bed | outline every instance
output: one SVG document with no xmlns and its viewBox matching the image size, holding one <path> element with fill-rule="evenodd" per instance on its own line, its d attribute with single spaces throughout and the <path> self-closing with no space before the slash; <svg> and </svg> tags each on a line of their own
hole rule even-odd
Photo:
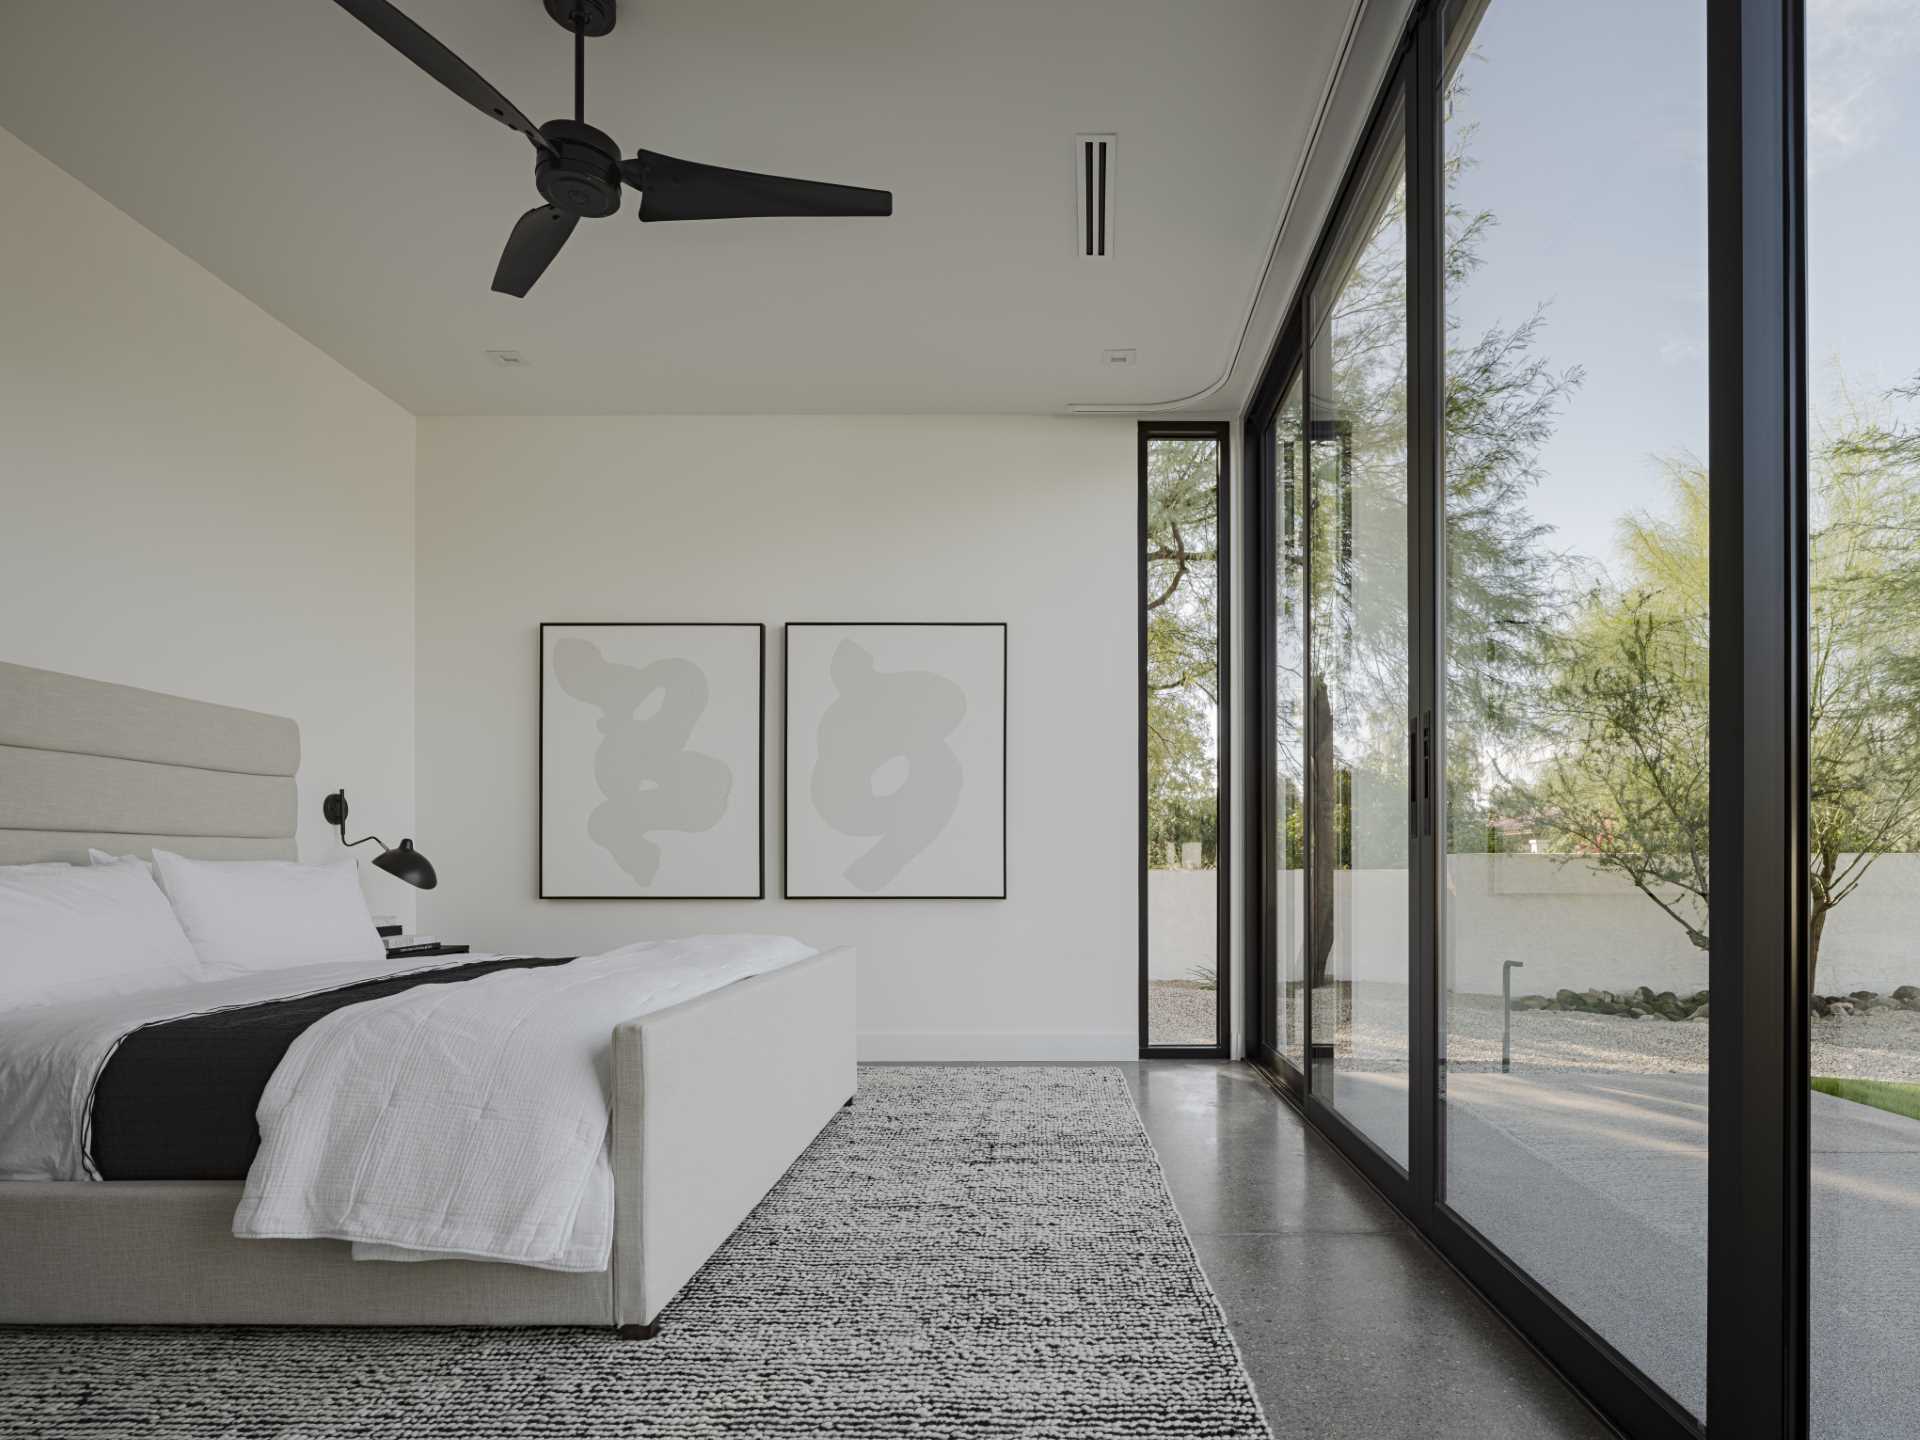
<svg viewBox="0 0 1920 1440">
<path fill-rule="evenodd" d="M 355 1260 L 346 1241 L 238 1239 L 231 1232 L 243 1185 L 237 1180 L 0 1180 L 0 1323 L 159 1323 L 610 1326 L 629 1339 L 656 1334 L 659 1314 L 856 1090 L 853 952 L 835 948 L 630 1020 L 611 1019 L 612 1247 L 605 1270 L 582 1273 L 453 1259 L 406 1265 Z M 0 865 L 53 860 L 86 863 L 88 847 L 148 855 L 157 847 L 200 859 L 293 859 L 300 738 L 292 720 L 19 666 L 0 663 Z"/>
</svg>

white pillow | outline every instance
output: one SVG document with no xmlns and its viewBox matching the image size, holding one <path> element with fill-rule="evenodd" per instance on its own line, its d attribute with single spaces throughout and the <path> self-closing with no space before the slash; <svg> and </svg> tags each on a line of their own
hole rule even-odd
<svg viewBox="0 0 1920 1440">
<path fill-rule="evenodd" d="M 33 1006 L 104 995 L 129 994 L 172 987 L 203 978 L 194 951 L 169 905 L 142 865 L 129 863 L 97 866 L 9 867 L 0 870 L 0 1008 Z"/>
<path fill-rule="evenodd" d="M 90 847 L 88 851 L 89 864 L 97 866 L 132 862 L 140 864 L 146 868 L 158 886 L 161 882 L 159 871 L 152 861 L 138 855 L 116 855 Z"/>
<path fill-rule="evenodd" d="M 153 852 L 161 884 L 207 975 L 222 977 L 322 963 L 383 959 L 386 953 L 360 890 L 355 863 L 350 857 L 325 866 L 276 861 L 196 861 L 162 850 Z"/>
</svg>

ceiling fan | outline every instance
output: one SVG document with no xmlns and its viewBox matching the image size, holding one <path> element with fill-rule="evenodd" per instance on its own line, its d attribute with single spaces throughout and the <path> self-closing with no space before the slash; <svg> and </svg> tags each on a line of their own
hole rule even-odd
<svg viewBox="0 0 1920 1440">
<path fill-rule="evenodd" d="M 387 0 L 335 0 L 345 10 L 463 100 L 527 138 L 535 148 L 535 183 L 547 203 L 526 212 L 515 224 L 496 269 L 492 290 L 523 298 L 564 245 L 579 219 L 605 217 L 619 210 L 623 184 L 640 192 L 639 219 L 643 222 L 782 216 L 886 216 L 892 213 L 892 192 L 754 173 L 692 162 L 641 149 L 625 160 L 610 137 L 584 121 L 585 39 L 606 35 L 615 27 L 617 0 L 543 0 L 548 14 L 574 37 L 574 119 L 556 119 L 538 127 L 467 64 Z"/>
</svg>

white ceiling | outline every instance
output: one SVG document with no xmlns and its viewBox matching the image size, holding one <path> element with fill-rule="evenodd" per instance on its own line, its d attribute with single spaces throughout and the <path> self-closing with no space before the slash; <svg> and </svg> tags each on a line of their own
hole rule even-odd
<svg viewBox="0 0 1920 1440">
<path fill-rule="evenodd" d="M 1076 402 L 1142 404 L 1201 392 L 1221 375 L 1238 339 L 1354 9 L 1348 0 L 624 0 L 615 33 L 587 44 L 588 119 L 620 143 L 728 166 L 893 189 L 894 218 L 749 220 L 639 226 L 631 212 L 585 224 L 526 300 L 492 294 L 491 271 L 514 219 L 535 203 L 530 145 L 459 102 L 334 5 L 318 0 L 93 0 L 93 4 L 9 4 L 0 20 L 0 123 L 416 414 L 691 412 L 1057 412 Z M 400 0 L 404 8 L 537 121 L 571 113 L 570 42 L 536 0 Z M 1090 263 L 1074 254 L 1073 137 L 1080 132 L 1116 132 L 1114 258 Z M 483 352 L 517 348 L 528 367 L 500 369 Z M 1102 363 L 1112 347 L 1138 351 L 1132 370 Z"/>
</svg>

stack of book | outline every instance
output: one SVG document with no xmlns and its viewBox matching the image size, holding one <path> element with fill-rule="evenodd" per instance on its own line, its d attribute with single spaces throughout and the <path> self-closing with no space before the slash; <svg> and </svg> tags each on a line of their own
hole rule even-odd
<svg viewBox="0 0 1920 1440">
<path fill-rule="evenodd" d="M 383 936 L 388 956 L 404 956 L 432 952 L 444 948 L 441 942 L 435 937 L 424 935 L 396 932 Z"/>
</svg>

